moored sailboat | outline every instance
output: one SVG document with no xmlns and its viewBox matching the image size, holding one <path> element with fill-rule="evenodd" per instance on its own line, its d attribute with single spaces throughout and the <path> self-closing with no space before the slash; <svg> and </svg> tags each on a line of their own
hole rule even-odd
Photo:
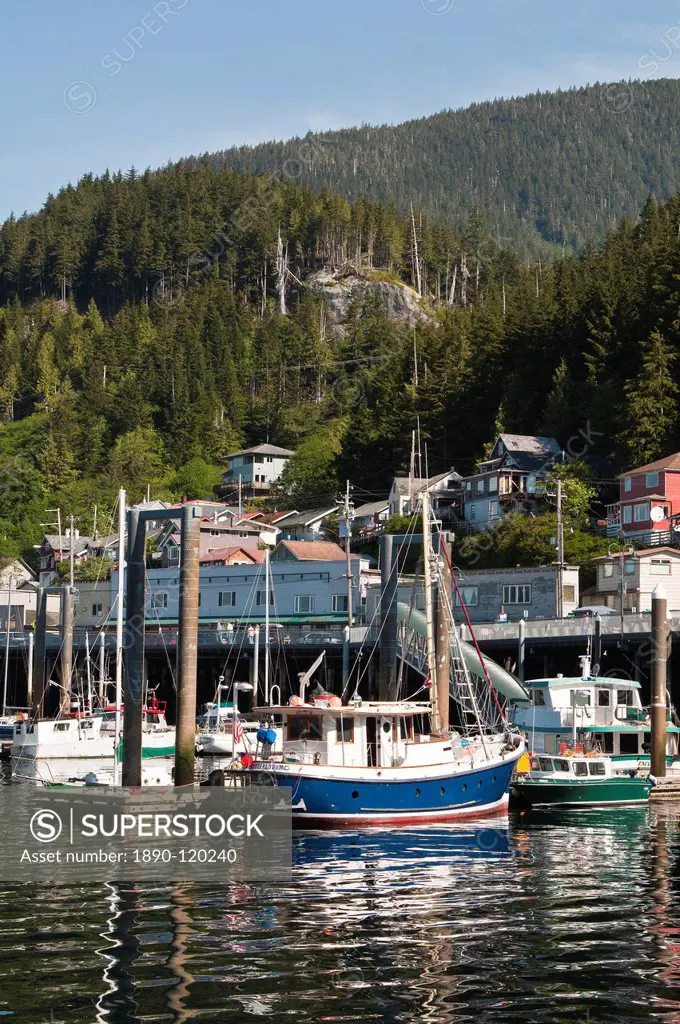
<svg viewBox="0 0 680 1024">
<path fill-rule="evenodd" d="M 306 700 L 305 683 L 289 704 L 266 708 L 272 714 L 282 717 L 284 735 L 282 752 L 256 761 L 249 770 L 268 773 L 277 785 L 290 789 L 294 824 L 305 827 L 354 827 L 442 822 L 497 813 L 507 805 L 510 777 L 523 749 L 520 735 L 511 733 L 504 722 L 485 722 L 468 675 L 465 669 L 461 685 L 468 688 L 468 703 L 459 729 L 449 729 L 442 719 L 438 686 L 430 685 L 430 700 L 365 701 L 356 693 L 346 705 L 336 696 L 321 696 Z M 432 590 L 432 572 L 436 562 L 431 545 L 428 493 L 423 494 L 424 577 L 427 624 L 427 658 L 431 679 L 436 668 Z M 455 630 L 450 630 L 449 643 L 457 644 Z M 463 665 L 460 657 L 453 659 L 455 665 Z"/>
</svg>

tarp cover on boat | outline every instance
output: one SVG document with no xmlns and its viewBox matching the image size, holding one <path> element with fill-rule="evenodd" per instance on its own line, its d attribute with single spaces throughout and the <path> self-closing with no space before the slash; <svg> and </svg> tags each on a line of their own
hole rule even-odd
<svg viewBox="0 0 680 1024">
<path fill-rule="evenodd" d="M 502 696 L 512 701 L 526 701 L 529 695 L 519 681 L 512 675 L 484 654 L 484 662 L 494 687 Z M 406 622 L 421 635 L 425 636 L 425 616 L 423 612 L 417 610 L 402 602 L 398 602 L 397 613 L 399 622 Z M 467 665 L 471 673 L 480 678 L 485 678 L 484 673 L 475 646 L 461 640 L 461 649 Z"/>
</svg>

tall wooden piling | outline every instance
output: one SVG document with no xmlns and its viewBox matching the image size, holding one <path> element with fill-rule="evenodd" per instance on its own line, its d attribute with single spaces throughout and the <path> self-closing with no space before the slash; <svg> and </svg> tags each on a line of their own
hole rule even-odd
<svg viewBox="0 0 680 1024">
<path fill-rule="evenodd" d="M 175 769 L 175 786 L 193 785 L 195 762 L 198 629 L 199 577 L 200 567 L 200 520 L 194 517 L 193 506 L 185 506 L 182 511 L 181 553 L 178 644 L 179 671 L 177 685 L 177 715 Z"/>
<path fill-rule="evenodd" d="M 125 661 L 123 737 L 124 750 L 122 776 L 122 785 L 128 787 L 140 787 L 142 780 L 142 728 L 144 639 L 146 577 L 145 556 L 146 524 L 140 517 L 139 512 L 133 509 L 128 514 L 128 548 L 126 602 L 126 615 L 124 633 Z M 119 572 L 122 571 L 123 560 L 119 558 Z"/>
<path fill-rule="evenodd" d="M 62 714 L 67 713 L 70 709 L 73 668 L 73 638 L 74 616 L 74 605 L 73 586 L 66 585 L 62 588 L 61 605 L 61 705 Z"/>
<path fill-rule="evenodd" d="M 652 639 L 651 680 L 651 707 L 650 711 L 651 729 L 651 774 L 659 778 L 666 776 L 666 679 L 668 652 L 667 597 L 663 586 L 658 583 L 652 594 Z"/>
<path fill-rule="evenodd" d="M 33 718 L 40 718 L 44 713 L 44 702 L 46 683 L 46 633 L 47 593 L 43 587 L 38 587 L 36 598 L 36 620 L 35 639 L 33 655 L 33 690 L 29 703 L 32 709 Z"/>
</svg>

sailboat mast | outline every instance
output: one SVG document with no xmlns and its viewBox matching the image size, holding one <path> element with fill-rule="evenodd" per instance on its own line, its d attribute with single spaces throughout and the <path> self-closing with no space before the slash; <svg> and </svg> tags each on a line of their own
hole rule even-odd
<svg viewBox="0 0 680 1024">
<path fill-rule="evenodd" d="M 436 678 L 436 659 L 434 625 L 434 612 L 432 586 L 432 558 L 430 508 L 430 498 L 427 488 L 422 491 L 423 547 L 423 567 L 425 598 L 426 630 L 426 648 L 427 664 L 430 681 L 432 712 L 432 731 L 436 733 L 440 731 L 440 718 Z"/>
<path fill-rule="evenodd" d="M 270 595 L 270 553 L 269 544 L 265 548 L 265 640 L 264 663 L 264 696 L 265 704 L 269 704 L 269 672 L 270 638 L 269 607 Z"/>
<path fill-rule="evenodd" d="M 115 687 L 114 784 L 118 783 L 119 776 L 118 753 L 121 731 L 122 677 L 123 653 L 123 610 L 125 577 L 125 531 L 126 509 L 126 492 L 123 488 L 119 490 L 119 520 L 118 553 L 117 608 L 116 633 L 116 664 Z"/>
<path fill-rule="evenodd" d="M 2 715 L 5 716 L 7 712 L 8 677 L 10 646 L 10 640 L 11 604 L 13 577 L 10 573 L 8 587 L 7 622 L 4 666 L 3 695 L 2 706 Z"/>
</svg>

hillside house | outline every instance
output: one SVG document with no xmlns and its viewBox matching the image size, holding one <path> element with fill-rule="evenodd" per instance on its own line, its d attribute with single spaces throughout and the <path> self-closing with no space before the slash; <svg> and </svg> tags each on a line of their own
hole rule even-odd
<svg viewBox="0 0 680 1024">
<path fill-rule="evenodd" d="M 355 509 L 351 527 L 351 534 L 353 538 L 364 538 L 368 540 L 374 535 L 381 533 L 389 517 L 390 511 L 389 499 L 363 504 Z M 345 539 L 346 533 L 345 521 L 341 519 L 339 523 L 339 535 L 341 539 Z"/>
<path fill-rule="evenodd" d="M 680 453 L 675 453 L 664 458 L 619 475 L 619 501 L 607 508 L 607 536 L 623 536 L 650 546 L 675 542 L 680 514 Z"/>
<path fill-rule="evenodd" d="M 656 546 L 646 549 L 641 549 L 628 553 L 603 556 L 595 560 L 597 569 L 596 584 L 582 593 L 583 606 L 604 605 L 620 612 L 622 594 L 624 613 L 642 613 L 651 611 L 651 595 L 657 584 L 662 583 L 667 594 L 669 615 L 680 615 L 680 550 L 667 546 Z"/>
<path fill-rule="evenodd" d="M 44 535 L 39 546 L 40 570 L 38 583 L 42 586 L 47 586 L 59 581 L 58 566 L 60 562 L 70 560 L 72 546 L 74 564 L 79 564 L 87 560 L 89 556 L 89 549 L 93 542 L 93 538 L 86 536 L 81 537 L 79 531 L 75 528 L 72 542 L 69 529 L 61 535 Z"/>
<path fill-rule="evenodd" d="M 409 476 L 394 477 L 388 501 L 389 517 L 410 515 L 417 511 L 422 493 L 426 486 L 430 493 L 433 510 L 442 517 L 455 507 L 460 495 L 461 476 L 453 468 L 429 478 L 420 478 Z"/>
<path fill-rule="evenodd" d="M 477 471 L 462 480 L 464 507 L 464 518 L 467 529 L 472 532 L 491 528 L 512 510 L 535 514 L 540 512 L 546 489 L 546 479 L 556 463 L 562 460 L 563 454 L 557 441 L 553 438 L 529 435 L 501 434 L 496 441 L 489 458 L 479 463 Z"/>
<path fill-rule="evenodd" d="M 240 488 L 243 496 L 259 496 L 268 494 L 280 478 L 286 466 L 295 453 L 290 450 L 266 443 L 262 444 L 228 455 L 226 459 L 227 468 L 223 476 L 223 482 L 219 489 L 219 494 L 235 498 Z"/>
<path fill-rule="evenodd" d="M 212 550 L 200 557 L 200 565 L 221 565 L 260 564 L 264 562 L 265 558 L 265 551 L 257 548 L 248 548 L 240 546 L 233 546 Z"/>
<path fill-rule="evenodd" d="M 330 519 L 339 515 L 338 504 L 333 505 L 291 514 L 284 514 L 276 520 L 276 526 L 281 532 L 281 537 L 286 540 L 305 541 L 313 541 L 323 537 Z"/>
</svg>

